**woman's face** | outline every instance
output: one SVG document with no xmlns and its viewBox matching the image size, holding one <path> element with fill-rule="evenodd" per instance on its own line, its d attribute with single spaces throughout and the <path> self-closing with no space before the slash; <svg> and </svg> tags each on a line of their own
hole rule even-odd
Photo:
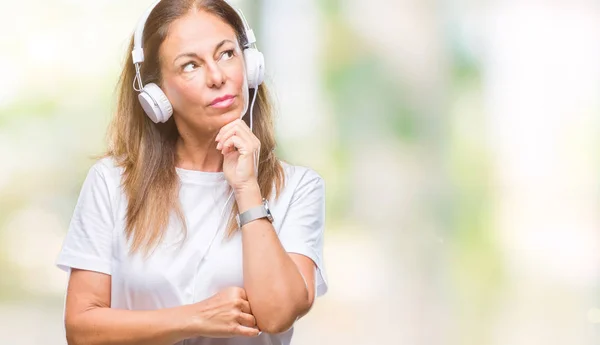
<svg viewBox="0 0 600 345">
<path fill-rule="evenodd" d="M 234 29 L 220 18 L 205 11 L 191 11 L 171 24 L 168 34 L 159 51 L 162 80 L 161 87 L 174 108 L 174 116 L 179 128 L 183 124 L 189 131 L 215 132 L 228 123 L 241 117 L 247 97 L 244 92 L 245 80 L 244 60 Z"/>
</svg>

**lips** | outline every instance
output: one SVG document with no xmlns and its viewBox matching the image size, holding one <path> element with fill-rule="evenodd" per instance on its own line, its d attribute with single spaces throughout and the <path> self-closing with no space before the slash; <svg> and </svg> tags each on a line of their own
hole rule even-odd
<svg viewBox="0 0 600 345">
<path fill-rule="evenodd" d="M 233 102 L 235 96 L 231 95 L 224 95 L 226 96 L 219 97 L 215 99 L 211 102 L 210 106 L 213 107 L 221 108 L 229 106 L 234 103 Z"/>
</svg>

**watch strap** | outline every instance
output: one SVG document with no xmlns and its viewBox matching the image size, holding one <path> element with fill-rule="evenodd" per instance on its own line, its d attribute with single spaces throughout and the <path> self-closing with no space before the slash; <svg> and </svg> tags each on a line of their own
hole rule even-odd
<svg viewBox="0 0 600 345">
<path fill-rule="evenodd" d="M 241 227 L 246 224 L 257 219 L 264 218 L 268 217 L 268 214 L 266 209 L 265 209 L 264 205 L 259 205 L 261 206 L 254 207 L 236 216 L 238 223 L 239 227 Z"/>
</svg>

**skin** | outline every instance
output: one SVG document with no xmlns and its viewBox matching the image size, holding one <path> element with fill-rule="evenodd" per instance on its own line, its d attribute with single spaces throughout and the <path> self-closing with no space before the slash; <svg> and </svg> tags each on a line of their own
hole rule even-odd
<svg viewBox="0 0 600 345">
<path fill-rule="evenodd" d="M 69 281 L 66 309 L 66 325 L 69 344 L 131 344 L 164 345 L 199 336 L 213 337 L 256 336 L 259 332 L 278 333 L 289 329 L 297 319 L 307 313 L 313 303 L 315 290 L 315 263 L 306 256 L 285 252 L 270 222 L 264 218 L 243 225 L 242 232 L 244 287 L 230 287 L 201 302 L 174 308 L 146 311 L 117 310 L 110 308 L 111 292 L 111 276 L 96 272 L 73 269 Z M 244 83 L 244 60 L 233 29 L 219 18 L 202 11 L 193 11 L 172 24 L 167 38 L 160 48 L 162 87 L 174 108 L 174 118 L 181 136 L 177 144 L 178 166 L 187 169 L 213 172 L 222 171 L 233 190 L 241 212 L 261 204 L 261 196 L 254 165 L 254 155 L 259 152 L 260 142 L 239 117 L 244 107 L 243 91 Z M 224 110 L 209 106 L 213 99 L 227 94 L 235 96 L 233 104 Z"/>
</svg>

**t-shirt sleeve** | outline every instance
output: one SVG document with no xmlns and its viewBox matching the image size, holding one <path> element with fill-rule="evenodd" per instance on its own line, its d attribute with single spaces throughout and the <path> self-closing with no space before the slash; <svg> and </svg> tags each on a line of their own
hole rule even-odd
<svg viewBox="0 0 600 345">
<path fill-rule="evenodd" d="M 82 186 L 74 212 L 61 250 L 57 259 L 56 264 L 59 268 L 68 272 L 72 268 L 83 269 L 111 275 L 112 237 L 113 221 L 111 207 L 109 189 L 104 176 L 96 164 L 90 169 Z"/>
<path fill-rule="evenodd" d="M 327 289 L 327 277 L 323 261 L 324 228 L 325 222 L 325 184 L 323 179 L 314 171 L 308 170 L 304 175 L 297 186 L 293 194 L 289 208 L 282 223 L 279 233 L 279 238 L 285 250 L 289 253 L 296 253 L 304 255 L 313 260 L 317 268 L 315 278 L 316 290 L 316 297 L 320 296 L 326 293 Z"/>
</svg>

